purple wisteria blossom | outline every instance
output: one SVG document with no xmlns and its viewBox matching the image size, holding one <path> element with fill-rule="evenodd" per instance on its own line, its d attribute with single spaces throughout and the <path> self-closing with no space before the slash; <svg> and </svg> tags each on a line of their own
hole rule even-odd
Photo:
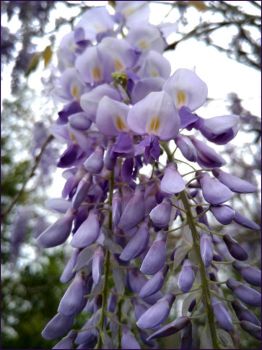
<svg viewBox="0 0 262 350">
<path fill-rule="evenodd" d="M 61 216 L 38 237 L 36 242 L 44 249 L 66 244 L 70 255 L 60 278 L 61 283 L 68 283 L 55 315 L 42 331 L 43 337 L 50 340 L 63 337 L 53 348 L 107 348 L 138 349 L 147 347 L 158 348 L 157 339 L 180 332 L 181 349 L 190 349 L 202 344 L 204 334 L 211 348 L 222 348 L 224 338 L 236 341 L 239 327 L 255 338 L 259 339 L 260 320 L 240 302 L 254 308 L 261 306 L 261 275 L 247 244 L 237 241 L 237 232 L 242 227 L 255 231 L 261 227 L 231 199 L 257 192 L 255 185 L 229 172 L 221 150 L 236 136 L 239 129 L 239 117 L 234 114 L 227 116 L 204 116 L 197 111 L 208 99 L 208 86 L 196 72 L 182 67 L 171 73 L 171 64 L 163 54 L 168 46 L 164 34 L 177 27 L 174 23 L 166 23 L 156 26 L 149 22 L 149 3 L 145 1 L 112 1 L 107 7 L 97 6 L 87 10 L 61 42 L 58 51 L 58 67 L 60 74 L 54 88 L 55 95 L 64 103 L 51 130 L 53 136 L 63 144 L 57 166 L 63 170 L 64 186 L 60 198 L 48 199 L 47 207 Z"/>
</svg>

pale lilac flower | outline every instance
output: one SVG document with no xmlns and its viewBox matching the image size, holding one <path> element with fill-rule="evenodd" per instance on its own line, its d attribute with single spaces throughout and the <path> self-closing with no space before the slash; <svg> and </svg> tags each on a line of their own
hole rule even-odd
<svg viewBox="0 0 262 350">
<path fill-rule="evenodd" d="M 56 222 L 48 227 L 45 231 L 41 233 L 37 239 L 38 244 L 42 247 L 47 248 L 53 247 L 61 244 L 65 242 L 69 235 L 71 231 L 72 226 L 72 222 L 74 218 L 74 213 L 72 209 L 68 209 L 68 210 L 64 216 L 56 221 Z"/>
<path fill-rule="evenodd" d="M 166 257 L 166 239 L 165 239 L 163 234 L 160 232 L 157 236 L 155 240 L 152 244 L 145 257 L 143 260 L 140 270 L 145 274 L 147 274 L 152 275 L 156 273 L 161 269 L 162 269 L 165 263 Z"/>
<path fill-rule="evenodd" d="M 165 169 L 163 178 L 161 179 L 160 186 L 161 191 L 170 194 L 174 194 L 179 193 L 185 189 L 185 183 L 182 177 L 179 173 L 174 165 L 175 164 L 169 164 Z"/>
<path fill-rule="evenodd" d="M 208 202 L 213 205 L 216 205 L 221 204 L 229 200 L 233 195 L 233 194 L 230 189 L 223 184 L 218 180 L 215 178 L 210 177 L 207 173 L 206 173 L 199 175 L 199 180 L 202 190 L 203 196 L 207 202 Z"/>
<path fill-rule="evenodd" d="M 145 98 L 141 100 L 132 107 L 129 112 L 127 118 L 127 122 L 131 130 L 138 134 L 142 135 L 146 134 L 158 136 L 161 140 L 167 140 L 172 138 L 176 136 L 178 132 L 179 128 L 179 119 L 175 108 L 171 99 L 168 94 L 163 91 L 161 92 L 152 92 L 148 94 Z"/>
<path fill-rule="evenodd" d="M 233 325 L 231 317 L 228 310 L 227 310 L 225 306 L 221 301 L 214 297 L 211 298 L 214 314 L 221 328 L 222 328 L 229 332 L 233 331 Z"/>
<path fill-rule="evenodd" d="M 88 215 L 87 219 L 84 221 L 75 233 L 71 241 L 71 245 L 76 248 L 84 248 L 90 245 L 94 242 L 95 242 L 99 235 L 100 229 L 99 221 L 98 220 L 98 216 L 95 212 L 91 211 Z"/>
<path fill-rule="evenodd" d="M 106 96 L 101 99 L 98 106 L 96 118 L 96 124 L 98 128 L 104 135 L 111 136 L 115 136 L 123 132 L 128 132 L 129 128 L 127 124 L 127 117 L 129 110 L 128 106 L 126 104 L 114 100 Z"/>
<path fill-rule="evenodd" d="M 187 106 L 192 112 L 198 108 L 203 105 L 206 100 L 207 96 L 207 85 L 198 77 L 196 73 L 188 69 L 178 69 L 165 83 L 163 87 L 164 91 L 170 94 L 174 102 L 177 109 L 181 108 L 183 106 Z"/>
</svg>

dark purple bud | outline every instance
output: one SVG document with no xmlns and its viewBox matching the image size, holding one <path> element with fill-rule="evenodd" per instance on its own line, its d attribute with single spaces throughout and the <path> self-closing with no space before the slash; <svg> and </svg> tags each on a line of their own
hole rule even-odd
<svg viewBox="0 0 262 350">
<path fill-rule="evenodd" d="M 229 252 L 235 259 L 243 261 L 248 259 L 248 255 L 244 249 L 238 244 L 236 240 L 233 239 L 230 235 L 226 234 L 223 237 L 223 239 L 227 247 Z"/>
<path fill-rule="evenodd" d="M 59 116 L 58 121 L 60 124 L 64 124 L 68 122 L 68 118 L 69 116 L 79 112 L 81 112 L 83 111 L 81 107 L 80 106 L 79 102 L 75 101 L 74 102 L 70 102 L 70 103 L 64 106 L 63 110 L 62 110 L 59 112 L 58 113 Z"/>
<path fill-rule="evenodd" d="M 65 242 L 69 235 L 71 231 L 72 226 L 72 222 L 74 218 L 74 211 L 70 208 L 63 217 L 59 219 L 38 236 L 37 241 L 40 246 L 46 248 L 54 247 L 60 245 Z"/>
<path fill-rule="evenodd" d="M 236 296 L 238 298 L 242 301 L 248 305 L 259 307 L 261 306 L 261 294 L 257 291 L 245 285 L 238 282 L 231 278 L 229 279 L 228 279 L 226 283 L 227 287 L 231 289 Z"/>
<path fill-rule="evenodd" d="M 238 127 L 239 117 L 235 115 L 219 116 L 207 119 L 201 119 L 198 125 L 198 128 L 205 137 L 210 141 L 219 145 L 223 145 L 226 144 L 235 137 L 238 131 Z"/>
<path fill-rule="evenodd" d="M 88 157 L 84 163 L 84 166 L 86 170 L 92 174 L 96 174 L 100 173 L 103 167 L 103 160 L 104 150 L 99 146 L 97 146 L 94 152 Z"/>
<path fill-rule="evenodd" d="M 134 161 L 133 158 L 128 158 L 124 160 L 121 171 L 121 176 L 123 181 L 129 183 L 131 181 L 132 177 L 133 169 L 134 165 Z"/>
<path fill-rule="evenodd" d="M 137 231 L 134 236 L 133 236 L 125 247 L 120 256 L 120 259 L 124 261 L 130 261 L 130 260 L 135 258 L 145 251 L 149 241 L 149 236 L 148 225 L 147 223 L 143 223 Z"/>
<path fill-rule="evenodd" d="M 128 328 L 129 327 L 124 326 L 122 329 L 123 335 L 122 333 L 121 344 L 121 348 L 124 349 L 141 349 L 140 345 L 139 344 L 133 334 Z"/>
<path fill-rule="evenodd" d="M 136 268 L 134 268 L 128 270 L 127 279 L 128 288 L 135 293 L 139 293 L 142 287 L 146 282 L 147 280 L 145 276 Z"/>
<path fill-rule="evenodd" d="M 224 225 L 230 224 L 234 218 L 235 212 L 230 206 L 224 205 L 220 205 L 216 206 L 210 206 L 210 209 L 212 213 L 215 217 L 218 222 Z"/>
<path fill-rule="evenodd" d="M 199 180 L 199 181 L 201 185 L 203 196 L 207 202 L 213 205 L 217 205 L 227 201 L 231 198 L 233 194 L 229 188 L 224 185 L 218 180 L 215 178 L 210 177 L 207 173 L 205 173 L 200 175 Z"/>
<path fill-rule="evenodd" d="M 65 213 L 70 207 L 71 209 L 72 204 L 68 201 L 62 198 L 51 198 L 53 199 L 48 199 L 45 203 L 46 208 L 60 213 Z"/>
<path fill-rule="evenodd" d="M 50 340 L 64 336 L 71 328 L 74 322 L 74 315 L 67 316 L 62 314 L 58 313 L 51 319 L 45 327 L 41 334 L 44 339 Z"/>
<path fill-rule="evenodd" d="M 256 192 L 256 187 L 252 184 L 238 177 L 225 172 L 219 169 L 216 169 L 212 171 L 213 173 L 219 180 L 221 182 L 229 188 L 234 192 L 241 193 L 249 193 Z"/>
<path fill-rule="evenodd" d="M 79 253 L 78 249 L 75 249 L 72 254 L 66 265 L 60 278 L 60 280 L 62 283 L 66 283 L 70 281 L 74 276 L 75 274 L 74 270 L 73 270 L 77 260 L 78 254 Z"/>
<path fill-rule="evenodd" d="M 157 272 L 151 279 L 147 281 L 140 291 L 139 294 L 140 297 L 143 298 L 147 297 L 155 293 L 161 289 L 163 285 L 165 278 L 166 272 L 167 274 L 168 266 L 161 271 Z"/>
<path fill-rule="evenodd" d="M 184 316 L 178 318 L 172 322 L 167 324 L 152 334 L 147 338 L 148 340 L 156 338 L 165 337 L 172 335 L 176 333 L 185 327 L 190 323 L 190 319 L 188 317 Z"/>
<path fill-rule="evenodd" d="M 235 212 L 234 221 L 242 226 L 246 227 L 252 230 L 260 230 L 260 226 L 258 225 L 253 221 L 245 217 L 238 212 L 237 211 Z"/>
<path fill-rule="evenodd" d="M 214 313 L 216 319 L 221 328 L 229 332 L 233 331 L 233 326 L 231 317 L 228 311 L 225 306 L 221 301 L 214 297 L 212 297 L 211 300 Z"/>
<path fill-rule="evenodd" d="M 250 322 L 246 321 L 240 321 L 240 325 L 242 329 L 243 329 L 251 335 L 257 339 L 260 340 L 262 339 L 261 331 L 261 327 Z"/>
<path fill-rule="evenodd" d="M 178 135 L 175 139 L 176 144 L 177 146 L 180 150 L 184 157 L 190 161 L 195 162 L 197 158 L 197 153 L 195 147 L 190 139 L 186 136 L 184 136 Z"/>
<path fill-rule="evenodd" d="M 153 328 L 159 325 L 163 322 L 165 321 L 169 314 L 170 310 L 171 307 L 175 299 L 175 296 L 171 294 L 167 294 L 162 298 L 160 299 L 152 306 L 145 312 L 142 315 L 136 323 L 138 327 L 143 329 L 146 328 Z"/>
<path fill-rule="evenodd" d="M 164 239 L 162 233 L 158 234 L 156 239 L 148 251 L 144 259 L 143 260 L 140 270 L 141 271 L 145 274 L 151 275 L 156 273 L 161 269 L 162 269 L 165 263 L 166 259 L 166 240 Z"/>
<path fill-rule="evenodd" d="M 129 200 L 124 209 L 121 216 L 119 224 L 119 228 L 125 231 L 125 230 L 129 230 L 136 226 L 138 224 L 144 219 L 145 213 L 144 194 L 143 190 L 140 189 L 142 188 L 137 187 L 134 194 Z"/>
<path fill-rule="evenodd" d="M 190 312 L 191 313 L 195 307 L 196 305 L 196 299 L 193 299 L 188 308 L 188 312 Z"/>
<path fill-rule="evenodd" d="M 249 310 L 237 300 L 233 300 L 235 301 L 231 302 L 233 308 L 236 314 L 237 318 L 241 321 L 247 321 L 252 323 L 258 326 L 261 326 L 261 324 L 259 320 L 254 313 L 253 313 Z"/>
<path fill-rule="evenodd" d="M 195 272 L 192 264 L 189 259 L 185 259 L 181 270 L 178 279 L 178 287 L 185 293 L 189 291 L 191 289 L 195 279 Z"/>
<path fill-rule="evenodd" d="M 79 248 L 84 248 L 90 245 L 94 242 L 95 242 L 99 235 L 100 230 L 100 226 L 98 220 L 97 214 L 91 211 L 88 216 L 86 220 L 83 222 L 74 235 L 71 241 L 71 245 L 74 247 Z"/>
<path fill-rule="evenodd" d="M 80 130 L 88 130 L 91 125 L 92 121 L 90 120 L 85 112 L 79 112 L 72 115 L 68 118 L 70 126 L 75 129 Z"/>
<path fill-rule="evenodd" d="M 79 207 L 86 198 L 89 189 L 91 184 L 91 180 L 89 175 L 85 175 L 81 181 L 79 182 L 76 193 L 75 194 L 72 201 L 73 207 L 74 209 L 78 209 Z"/>
<path fill-rule="evenodd" d="M 78 145 L 79 144 L 70 144 L 60 158 L 57 164 L 58 167 L 65 168 L 69 167 L 74 165 L 75 162 L 81 158 L 84 154 L 84 153 Z"/>
<path fill-rule="evenodd" d="M 104 256 L 103 249 L 100 247 L 98 247 L 95 251 L 93 256 L 92 263 L 92 276 L 94 285 L 98 284 L 100 280 L 103 268 Z"/>
<path fill-rule="evenodd" d="M 163 201 L 154 208 L 151 211 L 149 215 L 154 225 L 159 228 L 164 228 L 168 227 L 171 217 L 171 213 L 172 207 L 169 199 L 167 198 L 166 197 Z"/>
<path fill-rule="evenodd" d="M 182 177 L 177 170 L 174 164 L 169 164 L 166 168 L 164 172 L 164 175 L 160 183 L 160 188 L 162 192 L 170 194 L 174 194 L 179 193 L 184 190 L 185 186 L 185 183 Z"/>
<path fill-rule="evenodd" d="M 121 132 L 118 136 L 117 136 L 115 144 L 113 146 L 112 151 L 116 154 L 125 155 L 123 156 L 133 154 L 133 140 L 130 134 Z"/>
<path fill-rule="evenodd" d="M 201 255 L 203 262 L 205 266 L 206 267 L 210 266 L 211 262 L 212 262 L 213 256 L 212 240 L 209 234 L 204 233 L 201 235 L 200 242 L 200 247 Z"/>
<path fill-rule="evenodd" d="M 82 310 L 83 306 L 85 289 L 84 286 L 84 282 L 81 276 L 82 275 L 76 275 L 73 281 L 70 285 L 66 291 L 59 304 L 58 308 L 58 312 L 64 315 L 74 315 L 78 313 Z"/>
<path fill-rule="evenodd" d="M 73 349 L 73 344 L 76 337 L 76 332 L 74 331 L 70 331 L 66 337 L 65 337 L 55 345 L 52 349 Z"/>
<path fill-rule="evenodd" d="M 201 224 L 202 223 L 208 227 L 209 227 L 209 226 L 206 214 L 205 215 L 205 211 L 202 206 L 198 205 L 196 208 L 196 212 L 198 216 L 198 220 Z"/>
<path fill-rule="evenodd" d="M 236 261 L 232 264 L 235 269 L 240 272 L 241 276 L 243 277 L 245 281 L 255 286 L 261 286 L 261 271 L 257 268 L 256 268 Z"/>
<path fill-rule="evenodd" d="M 181 334 L 181 338 L 180 349 L 183 350 L 191 350 L 193 345 L 192 330 L 192 325 L 190 321 L 182 330 Z"/>
<path fill-rule="evenodd" d="M 222 167 L 225 163 L 224 159 L 210 147 L 206 144 L 204 142 L 200 141 L 195 138 L 191 136 L 190 138 L 197 151 L 197 160 L 198 164 L 202 167 L 209 168 Z"/>
</svg>

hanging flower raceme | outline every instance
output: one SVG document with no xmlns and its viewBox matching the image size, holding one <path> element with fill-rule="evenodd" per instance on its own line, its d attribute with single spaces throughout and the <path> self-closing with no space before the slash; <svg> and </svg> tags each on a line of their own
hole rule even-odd
<svg viewBox="0 0 262 350">
<path fill-rule="evenodd" d="M 47 201 L 47 207 L 61 216 L 38 237 L 37 242 L 44 249 L 66 244 L 71 249 L 59 281 L 68 285 L 58 306 L 57 313 L 48 323 L 41 334 L 47 339 L 57 339 L 54 348 L 129 348 L 158 347 L 157 339 L 180 332 L 181 348 L 197 347 L 203 331 L 209 338 L 209 345 L 218 349 L 225 336 L 232 338 L 239 327 L 257 339 L 261 324 L 254 314 L 243 306 L 241 302 L 254 307 L 260 306 L 260 295 L 258 288 L 261 284 L 260 270 L 254 266 L 248 245 L 238 243 L 235 225 L 257 231 L 259 227 L 243 210 L 234 207 L 231 200 L 235 194 L 253 193 L 257 190 L 254 185 L 224 169 L 226 162 L 219 148 L 231 141 L 237 135 L 239 118 L 235 115 L 205 118 L 196 111 L 207 101 L 207 85 L 195 72 L 184 68 L 178 69 L 171 75 L 171 64 L 162 54 L 167 46 L 165 35 L 174 24 L 154 26 L 148 22 L 149 8 L 147 1 L 115 1 L 111 12 L 104 7 L 97 7 L 87 10 L 71 32 L 61 42 L 58 52 L 58 68 L 61 73 L 56 82 L 53 94 L 65 103 L 51 129 L 52 135 L 65 145 L 56 166 L 63 169 L 64 184 L 61 196 Z M 237 277 L 227 279 L 226 286 L 220 276 L 221 264 L 227 277 L 235 273 Z M 223 301 L 231 293 L 232 311 Z M 228 227 L 226 232 L 215 227 L 214 222 Z M 239 326 L 234 324 L 233 309 L 240 322 Z M 242 283 L 239 278 L 252 286 Z"/>
</svg>

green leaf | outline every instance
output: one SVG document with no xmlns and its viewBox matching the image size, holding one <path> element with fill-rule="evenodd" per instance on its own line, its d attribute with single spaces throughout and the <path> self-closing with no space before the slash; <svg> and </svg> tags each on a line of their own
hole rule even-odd
<svg viewBox="0 0 262 350">
<path fill-rule="evenodd" d="M 30 61 L 26 72 L 25 75 L 27 77 L 34 71 L 35 71 L 39 64 L 41 56 L 41 54 L 37 53 L 35 53 L 31 59 L 31 61 Z"/>
<path fill-rule="evenodd" d="M 53 53 L 50 45 L 46 47 L 42 54 L 43 60 L 44 58 L 44 63 L 45 67 L 47 67 L 51 60 Z"/>
</svg>

